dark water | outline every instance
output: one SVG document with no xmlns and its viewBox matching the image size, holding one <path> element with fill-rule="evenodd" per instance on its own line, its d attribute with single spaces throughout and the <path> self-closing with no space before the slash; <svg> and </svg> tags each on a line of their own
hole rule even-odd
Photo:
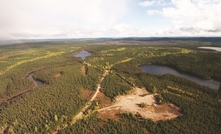
<svg viewBox="0 0 221 134">
<path fill-rule="evenodd" d="M 10 103 L 15 99 L 24 94 L 31 91 L 30 89 L 29 91 L 22 93 L 12 97 L 13 98 L 10 98 L 6 100 L 4 101 L 6 102 L 2 102 L 0 105 L 0 108 L 4 106 L 5 106 L 9 105 L 7 104 Z M 33 76 L 33 72 L 31 73 L 29 73 L 26 77 L 26 78 L 31 80 L 38 86 L 36 87 L 40 87 L 43 86 L 43 82 L 42 82 L 38 80 L 34 80 L 32 76 Z"/>
<path fill-rule="evenodd" d="M 81 57 L 82 61 L 83 59 L 84 61 L 87 56 L 91 56 L 92 53 L 90 53 L 87 51 L 84 50 L 76 54 L 73 55 L 76 57 Z"/>
<path fill-rule="evenodd" d="M 214 79 L 209 80 L 205 80 L 189 75 L 179 72 L 171 68 L 165 66 L 151 65 L 143 65 L 138 67 L 143 70 L 143 71 L 147 73 L 161 75 L 166 74 L 170 74 L 184 78 L 192 81 L 198 84 L 206 86 L 216 90 L 218 90 L 220 85 L 220 82 L 213 80 Z"/>
<path fill-rule="evenodd" d="M 31 80 L 38 86 L 36 87 L 41 87 L 43 84 L 44 83 L 38 80 L 33 79 L 33 72 L 31 73 L 29 73 L 26 78 Z"/>
</svg>

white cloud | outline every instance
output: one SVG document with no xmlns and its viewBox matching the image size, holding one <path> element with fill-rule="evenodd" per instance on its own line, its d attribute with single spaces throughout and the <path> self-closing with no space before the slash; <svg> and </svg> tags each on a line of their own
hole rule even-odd
<svg viewBox="0 0 221 134">
<path fill-rule="evenodd" d="M 139 4 L 139 6 L 143 7 L 147 7 L 152 6 L 156 4 L 156 1 L 152 0 L 153 1 L 147 1 L 149 0 L 142 2 L 137 3 Z"/>
<path fill-rule="evenodd" d="M 147 13 L 149 15 L 159 14 L 162 13 L 158 10 L 148 10 Z"/>
<path fill-rule="evenodd" d="M 117 24 L 112 27 L 112 32 L 115 33 L 120 34 L 128 32 L 128 31 L 130 27 L 129 25 L 124 23 L 119 23 L 121 24 Z"/>
<path fill-rule="evenodd" d="M 20 33 L 14 33 L 10 35 L 19 38 L 81 38 L 96 37 L 100 37 L 108 31 L 108 30 L 105 26 L 99 25 L 93 26 L 77 24 L 73 24 L 69 23 L 69 24 L 62 25 L 57 27 L 45 29 L 46 28 L 39 28 L 28 30 L 30 29 L 25 29 L 19 32 Z"/>
<path fill-rule="evenodd" d="M 221 29 L 221 17 L 217 17 L 221 15 L 221 1 L 219 0 L 173 0 L 171 1 L 174 6 L 175 7 L 171 7 L 163 8 L 162 13 L 163 16 L 169 18 L 174 26 L 169 30 L 173 32 L 171 33 L 178 34 L 185 34 L 200 35 L 220 35 Z"/>
<path fill-rule="evenodd" d="M 155 5 L 159 6 L 163 6 L 168 4 L 170 3 L 167 3 L 163 0 L 145 0 L 147 1 L 139 2 L 138 4 L 139 6 L 144 7 L 155 6 Z"/>
<path fill-rule="evenodd" d="M 62 0 L 1 0 L 0 9 L 1 9 L 0 16 L 0 39 L 11 38 L 57 38 L 61 37 L 63 38 L 67 37 L 73 38 L 87 37 L 138 36 L 179 36 L 184 35 L 201 36 L 208 36 L 212 35 L 219 36 L 221 35 L 221 18 L 219 17 L 221 14 L 221 0 L 172 0 L 168 2 L 168 0 L 143 0 L 136 5 L 138 0 Z M 141 13 L 146 7 L 146 15 Z M 156 17 L 153 15 L 159 15 Z"/>
<path fill-rule="evenodd" d="M 129 9 L 129 4 L 132 0 L 83 0 L 21 0 L 9 0 L 5 1 L 1 1 L 0 8 L 1 9 L 0 16 L 0 38 L 4 38 L 7 37 L 11 38 L 12 36 L 20 38 L 29 38 L 38 37 L 42 34 L 42 37 L 50 37 L 54 35 L 59 35 L 66 34 L 68 37 L 69 32 L 73 36 L 77 35 L 82 37 L 89 36 L 93 34 L 98 35 L 102 32 L 106 33 L 105 32 L 104 27 L 112 26 L 113 24 L 118 23 L 119 19 L 125 16 Z M 101 31 L 99 26 L 103 27 Z"/>
</svg>

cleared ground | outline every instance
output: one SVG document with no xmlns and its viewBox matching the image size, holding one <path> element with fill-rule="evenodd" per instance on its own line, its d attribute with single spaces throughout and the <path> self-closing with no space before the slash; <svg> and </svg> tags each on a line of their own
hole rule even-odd
<svg viewBox="0 0 221 134">
<path fill-rule="evenodd" d="M 98 110 L 100 119 L 101 118 L 110 118 L 117 119 L 117 117 L 115 117 L 118 113 L 129 112 L 139 117 L 151 119 L 154 121 L 165 120 L 173 119 L 181 115 L 182 115 L 179 111 L 180 109 L 174 105 L 173 104 L 169 104 L 157 105 L 154 98 L 154 94 L 150 94 L 143 88 L 135 88 L 132 94 L 126 95 L 124 95 L 116 97 L 116 102 L 112 105 L 107 107 L 101 108 L 103 109 Z M 140 105 L 144 104 L 143 105 L 143 106 Z"/>
</svg>

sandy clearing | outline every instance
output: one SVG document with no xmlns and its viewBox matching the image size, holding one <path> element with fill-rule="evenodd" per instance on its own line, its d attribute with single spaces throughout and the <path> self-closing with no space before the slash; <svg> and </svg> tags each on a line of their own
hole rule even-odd
<svg viewBox="0 0 221 134">
<path fill-rule="evenodd" d="M 133 93 L 129 95 L 124 95 L 116 97 L 116 102 L 112 105 L 98 110 L 99 114 L 100 117 L 105 116 L 112 111 L 130 112 L 134 114 L 135 115 L 142 116 L 140 117 L 151 119 L 154 121 L 162 120 L 166 120 L 175 118 L 181 115 L 179 112 L 179 108 L 172 104 L 169 104 L 157 105 L 154 98 L 154 94 L 150 94 L 143 88 L 135 88 Z M 143 103 L 147 106 L 143 107 L 141 107 L 138 105 L 142 103 Z"/>
<path fill-rule="evenodd" d="M 86 71 L 85 66 L 84 64 L 81 68 L 81 73 L 84 75 L 86 75 Z"/>
</svg>

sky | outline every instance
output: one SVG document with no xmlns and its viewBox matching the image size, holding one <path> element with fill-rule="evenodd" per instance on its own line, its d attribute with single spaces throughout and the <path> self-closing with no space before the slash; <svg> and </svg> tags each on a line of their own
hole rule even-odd
<svg viewBox="0 0 221 134">
<path fill-rule="evenodd" d="M 48 38 L 52 39 L 63 38 L 88 38 L 111 37 L 163 37 L 186 36 L 221 36 L 221 0 L 0 0 L 0 40 L 15 39 L 41 39 Z"/>
</svg>

